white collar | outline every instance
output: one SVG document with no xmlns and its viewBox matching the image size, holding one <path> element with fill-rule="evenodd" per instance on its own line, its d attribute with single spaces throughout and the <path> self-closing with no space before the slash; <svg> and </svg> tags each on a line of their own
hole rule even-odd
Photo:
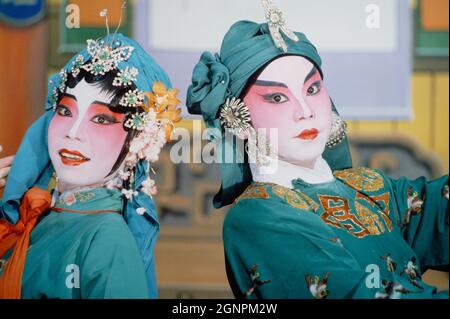
<svg viewBox="0 0 450 319">
<path fill-rule="evenodd" d="M 330 182 L 334 180 L 334 177 L 331 169 L 327 162 L 321 157 L 319 157 L 316 162 L 313 169 L 300 166 L 278 159 L 274 172 L 265 173 L 254 164 L 250 162 L 250 166 L 254 182 L 273 183 L 289 188 L 293 188 L 292 183 L 293 180 L 298 178 L 310 184 L 317 184 Z"/>
</svg>

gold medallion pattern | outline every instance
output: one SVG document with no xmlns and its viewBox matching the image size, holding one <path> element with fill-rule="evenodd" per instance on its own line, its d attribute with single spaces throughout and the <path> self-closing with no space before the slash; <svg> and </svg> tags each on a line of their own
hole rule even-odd
<svg viewBox="0 0 450 319">
<path fill-rule="evenodd" d="M 340 196 L 318 195 L 319 200 L 322 206 L 324 211 L 320 216 L 325 223 L 331 226 L 346 230 L 355 237 L 362 238 L 369 235 L 379 235 L 392 230 L 392 222 L 389 216 L 389 193 L 385 193 L 374 198 L 370 198 L 360 193 L 356 193 L 354 204 L 354 209 L 351 208 L 349 200 Z M 383 204 L 378 204 L 380 202 Z"/>
<path fill-rule="evenodd" d="M 334 172 L 334 176 L 350 186 L 356 190 L 366 192 L 371 192 L 379 190 L 384 187 L 384 181 L 382 175 L 374 170 L 362 167 L 361 168 L 349 169 Z"/>
</svg>

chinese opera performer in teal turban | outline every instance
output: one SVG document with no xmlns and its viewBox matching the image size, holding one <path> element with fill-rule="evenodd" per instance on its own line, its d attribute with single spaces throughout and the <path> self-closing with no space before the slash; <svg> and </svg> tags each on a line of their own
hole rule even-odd
<svg viewBox="0 0 450 319">
<path fill-rule="evenodd" d="M 167 75 L 137 42 L 120 34 L 115 34 L 96 41 L 88 39 L 86 48 L 72 58 L 59 73 L 50 77 L 45 112 L 28 130 L 15 157 L 0 206 L 0 298 L 62 298 L 66 299 L 91 298 L 157 298 L 157 290 L 153 250 L 159 231 L 159 222 L 152 196 L 156 194 L 155 182 L 150 176 L 150 164 L 157 161 L 161 149 L 170 136 L 174 123 L 179 121 L 181 110 L 176 108 L 179 101 Z M 54 174 L 56 183 L 54 188 L 51 182 Z"/>
<path fill-rule="evenodd" d="M 220 191 L 213 200 L 216 207 L 232 205 L 224 220 L 223 233 L 227 275 L 235 298 L 299 298 L 303 299 L 346 298 L 365 299 L 448 298 L 448 291 L 440 291 L 422 281 L 422 276 L 427 269 L 449 270 L 449 198 L 448 175 L 431 181 L 421 177 L 414 180 L 391 178 L 379 170 L 352 166 L 345 123 L 340 117 L 324 86 L 321 59 L 315 47 L 304 34 L 290 31 L 280 11 L 268 1 L 264 1 L 268 23 L 260 24 L 248 21 L 239 21 L 232 26 L 224 37 L 219 55 L 204 52 L 193 72 L 192 83 L 188 91 L 187 104 L 190 112 L 202 115 L 207 126 L 222 133 L 212 136 L 218 145 L 222 183 Z M 234 153 L 234 161 L 226 162 L 222 156 Z M 246 140 L 246 148 L 237 147 L 237 140 Z M 267 132 L 274 127 L 278 133 L 275 139 Z"/>
</svg>

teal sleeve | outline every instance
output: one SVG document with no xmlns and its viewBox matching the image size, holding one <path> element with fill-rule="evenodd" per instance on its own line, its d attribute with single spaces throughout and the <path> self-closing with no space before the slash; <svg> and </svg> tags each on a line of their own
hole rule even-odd
<svg viewBox="0 0 450 319">
<path fill-rule="evenodd" d="M 423 177 L 412 180 L 401 178 L 396 180 L 388 178 L 390 182 L 399 219 L 398 223 L 401 227 L 403 236 L 416 253 L 419 259 L 424 272 L 428 268 L 448 271 L 449 261 L 449 234 L 448 175 L 435 180 L 428 181 Z"/>
<path fill-rule="evenodd" d="M 123 217 L 117 215 L 117 217 L 107 221 L 101 225 L 95 234 L 88 248 L 83 262 L 80 267 L 81 287 L 81 297 L 88 299 L 144 299 L 149 298 L 149 294 L 145 271 L 143 262 L 141 258 L 135 241 L 123 220 L 118 220 Z"/>
<path fill-rule="evenodd" d="M 429 298 L 440 297 L 434 289 L 419 290 L 413 287 L 404 294 L 397 292 L 390 293 L 389 285 L 402 288 L 411 286 L 407 279 L 391 273 L 382 278 L 377 278 L 372 270 L 365 265 L 361 265 L 339 241 L 335 241 L 336 234 L 314 213 L 291 208 L 287 205 L 280 205 L 266 200 L 250 199 L 240 201 L 237 206 L 231 209 L 226 218 L 223 231 L 228 278 L 234 294 L 238 298 L 274 298 L 319 299 L 330 298 L 334 299 L 349 298 L 365 299 L 372 298 Z M 412 290 L 418 293 L 411 294 Z"/>
</svg>

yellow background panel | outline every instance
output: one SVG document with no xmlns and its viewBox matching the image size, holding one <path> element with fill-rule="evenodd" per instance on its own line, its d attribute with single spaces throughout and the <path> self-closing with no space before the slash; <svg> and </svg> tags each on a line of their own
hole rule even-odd
<svg viewBox="0 0 450 319">
<path fill-rule="evenodd" d="M 429 148 L 432 146 L 432 134 L 431 130 L 432 108 L 432 94 L 431 90 L 432 80 L 432 76 L 428 73 L 418 73 L 413 76 L 412 85 L 412 100 L 413 116 L 412 120 L 399 121 L 397 125 L 397 132 L 415 137 L 424 147 Z"/>
<path fill-rule="evenodd" d="M 436 104 L 434 114 L 435 119 L 434 120 L 435 126 L 433 130 L 434 132 L 434 141 L 433 145 L 436 153 L 443 162 L 448 172 L 449 162 L 449 77 L 448 73 L 440 73 L 436 75 L 436 100 L 435 98 Z"/>
<path fill-rule="evenodd" d="M 392 121 L 358 121 L 357 124 L 358 122 L 357 128 L 355 133 L 367 135 L 370 134 L 389 134 L 393 132 L 394 130 L 394 122 Z"/>
</svg>

